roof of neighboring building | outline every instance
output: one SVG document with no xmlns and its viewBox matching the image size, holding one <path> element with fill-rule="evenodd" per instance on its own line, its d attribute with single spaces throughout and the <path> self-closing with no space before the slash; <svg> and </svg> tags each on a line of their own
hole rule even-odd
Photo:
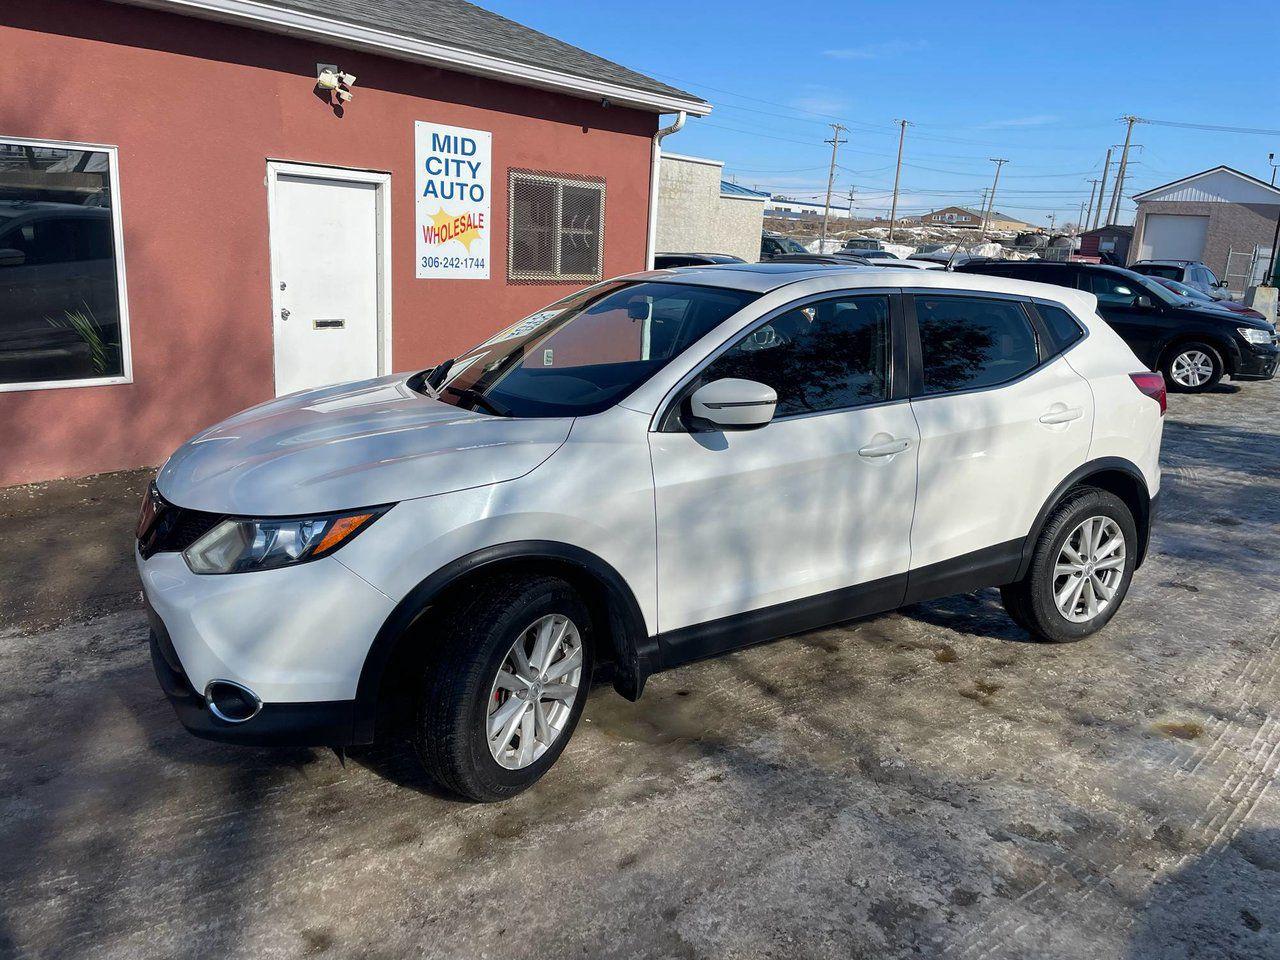
<svg viewBox="0 0 1280 960">
<path fill-rule="evenodd" d="M 720 190 L 721 196 L 741 197 L 751 199 L 766 200 L 770 199 L 770 193 L 755 190 L 744 187 L 727 180 L 720 180 Z"/>
<path fill-rule="evenodd" d="M 330 43 L 536 87 L 609 100 L 625 105 L 665 112 L 681 109 L 701 115 L 711 112 L 710 104 L 695 96 L 463 0 L 115 0 L 119 2 L 223 21 L 272 32 L 317 39 Z"/>
<path fill-rule="evenodd" d="M 1280 198 L 1280 188 L 1270 184 L 1265 181 L 1226 165 L 1219 165 L 1162 185 L 1154 187 L 1132 196 L 1132 200 L 1138 201 L 1149 198 L 1158 193 L 1191 183 L 1193 181 L 1221 173 L 1237 178 L 1255 188 L 1260 188 L 1264 191 L 1268 191 Z"/>
<path fill-rule="evenodd" d="M 1115 233 L 1131 236 L 1134 229 L 1132 225 L 1107 224 L 1090 230 L 1084 231 L 1080 236 L 1086 236 L 1094 234 Z"/>
</svg>

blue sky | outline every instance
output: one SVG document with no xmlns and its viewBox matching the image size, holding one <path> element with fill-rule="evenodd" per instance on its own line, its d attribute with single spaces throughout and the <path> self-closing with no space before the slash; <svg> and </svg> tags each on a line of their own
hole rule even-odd
<svg viewBox="0 0 1280 960">
<path fill-rule="evenodd" d="M 826 190 L 829 122 L 840 120 L 850 127 L 838 159 L 836 191 L 845 196 L 852 185 L 858 212 L 885 213 L 893 180 L 898 118 L 908 119 L 900 212 L 915 213 L 952 203 L 976 205 L 994 170 L 987 157 L 1006 157 L 996 207 L 1033 222 L 1075 220 L 1109 147 L 1124 140 L 1124 113 L 1158 120 L 1280 130 L 1280 102 L 1272 75 L 1280 45 L 1280 25 L 1270 4 L 1137 3 L 887 2 L 642 2 L 624 4 L 563 0 L 478 0 L 490 9 L 708 99 L 716 109 L 664 143 L 668 151 L 722 159 L 737 182 L 795 196 L 818 197 Z M 1269 179 L 1268 152 L 1280 153 L 1280 137 L 1151 125 L 1138 125 L 1126 195 L 1222 163 Z M 1126 203 L 1121 222 L 1131 222 L 1133 203 Z"/>
</svg>

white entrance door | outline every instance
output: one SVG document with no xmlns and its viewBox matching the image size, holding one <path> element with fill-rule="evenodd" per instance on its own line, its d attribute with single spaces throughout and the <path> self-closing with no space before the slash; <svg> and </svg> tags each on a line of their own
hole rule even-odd
<svg viewBox="0 0 1280 960">
<path fill-rule="evenodd" d="M 1203 258 L 1209 217 L 1203 216 L 1157 214 L 1148 214 L 1145 219 L 1138 259 L 1168 259 L 1199 260 Z"/>
<path fill-rule="evenodd" d="M 270 162 L 268 169 L 274 322 L 275 395 L 381 375 L 389 369 L 389 176 L 385 174 Z"/>
</svg>

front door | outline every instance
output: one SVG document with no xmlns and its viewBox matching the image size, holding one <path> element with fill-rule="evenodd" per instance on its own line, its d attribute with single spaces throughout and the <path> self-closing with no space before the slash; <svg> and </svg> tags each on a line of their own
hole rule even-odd
<svg viewBox="0 0 1280 960">
<path fill-rule="evenodd" d="M 889 294 L 833 294 L 768 318 L 702 370 L 694 385 L 738 377 L 772 385 L 779 397 L 774 420 L 762 428 L 747 431 L 670 429 L 650 434 L 657 516 L 659 625 L 664 634 L 745 613 L 789 616 L 781 633 L 897 605 L 904 591 L 916 481 L 916 427 L 908 401 L 892 400 Z M 711 654 L 777 633 L 736 619 L 708 645 L 706 635 L 688 640 L 694 649 L 663 651 L 674 661 Z"/>
<path fill-rule="evenodd" d="M 386 279 L 386 194 L 389 178 L 383 174 L 273 163 L 269 168 L 276 395 L 338 383 L 375 377 L 388 370 L 386 305 L 389 300 Z"/>
</svg>

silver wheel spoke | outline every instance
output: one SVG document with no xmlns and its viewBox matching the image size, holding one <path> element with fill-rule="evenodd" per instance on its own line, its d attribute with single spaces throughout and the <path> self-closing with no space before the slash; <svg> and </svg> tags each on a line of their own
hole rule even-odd
<svg viewBox="0 0 1280 960">
<path fill-rule="evenodd" d="M 1063 549 L 1063 554 L 1069 562 L 1077 566 L 1081 566 L 1084 562 L 1083 558 L 1075 549 L 1072 545 L 1069 538 Z"/>
<path fill-rule="evenodd" d="M 535 674 L 540 674 L 545 664 L 545 660 L 551 645 L 556 626 L 554 618 L 545 618 L 537 632 L 535 642 L 529 658 L 529 662 Z"/>
<path fill-rule="evenodd" d="M 1114 594 L 1114 590 L 1106 585 L 1100 575 L 1095 572 L 1091 577 L 1091 591 L 1094 595 L 1099 597 L 1104 601 L 1109 601 Z"/>
<path fill-rule="evenodd" d="M 1102 571 L 1121 568 L 1124 564 L 1125 559 L 1123 555 L 1106 558 L 1095 563 L 1095 570 Z"/>
<path fill-rule="evenodd" d="M 537 739 L 544 744 L 550 744 L 554 737 L 547 716 L 547 710 L 540 701 L 534 704 L 535 734 Z"/>
<path fill-rule="evenodd" d="M 1071 576 L 1081 571 L 1083 565 L 1074 563 L 1069 563 L 1065 564 L 1060 562 L 1055 567 L 1054 574 L 1055 578 L 1063 576 Z"/>
<path fill-rule="evenodd" d="M 553 664 L 546 670 L 544 676 L 547 681 L 558 681 L 567 674 L 581 666 L 582 662 L 582 652 L 579 648 Z"/>
<path fill-rule="evenodd" d="M 1098 606 L 1097 597 L 1093 588 L 1093 579 L 1090 577 L 1084 581 L 1083 597 L 1085 605 L 1085 611 L 1090 619 L 1098 613 Z"/>
<path fill-rule="evenodd" d="M 521 766 L 525 766 L 534 759 L 535 739 L 535 728 L 534 711 L 530 708 L 522 714 L 520 725 L 520 751 L 518 761 Z"/>
<path fill-rule="evenodd" d="M 525 679 L 508 671 L 500 669 L 497 676 L 495 684 L 497 688 L 517 693 L 521 693 L 527 690 L 529 686 L 529 682 Z"/>
<path fill-rule="evenodd" d="M 491 745 L 503 751 L 509 744 L 517 726 L 528 705 L 528 701 L 513 696 L 489 717 L 489 738 Z"/>
<path fill-rule="evenodd" d="M 552 683 L 544 686 L 543 691 L 543 695 L 545 699 L 561 701 L 568 703 L 572 702 L 578 690 L 578 686 L 565 683 Z"/>
<path fill-rule="evenodd" d="M 523 638 L 515 643 L 511 650 L 510 656 L 516 668 L 517 674 L 525 679 L 532 680 L 535 675 L 527 656 L 523 648 Z"/>
</svg>

